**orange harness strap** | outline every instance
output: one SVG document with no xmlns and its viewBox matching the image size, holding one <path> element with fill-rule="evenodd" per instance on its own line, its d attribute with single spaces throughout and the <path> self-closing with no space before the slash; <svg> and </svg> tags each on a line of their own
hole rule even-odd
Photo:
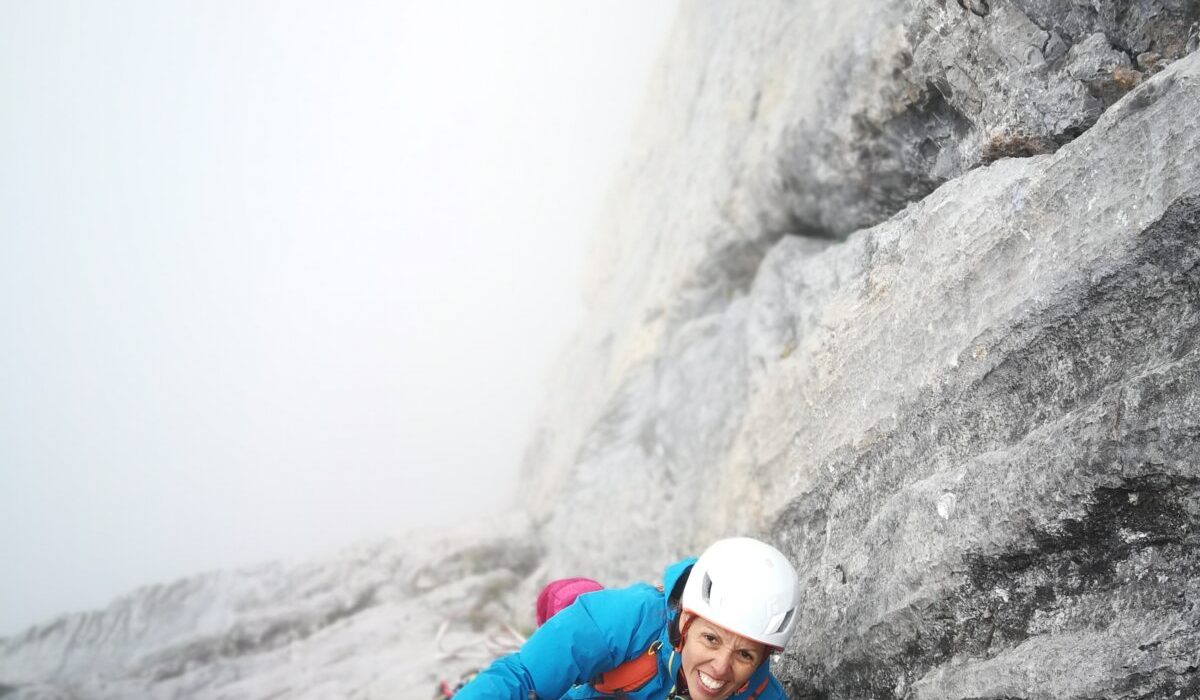
<svg viewBox="0 0 1200 700">
<path fill-rule="evenodd" d="M 765 689 L 769 682 L 770 678 L 769 676 L 763 680 L 763 681 L 747 699 L 748 700 L 755 700 Z"/>
<path fill-rule="evenodd" d="M 606 693 L 625 693 L 633 691 L 639 688 L 657 675 L 658 668 L 656 655 L 662 645 L 657 639 L 644 653 L 602 674 L 593 684 L 596 690 Z"/>
</svg>

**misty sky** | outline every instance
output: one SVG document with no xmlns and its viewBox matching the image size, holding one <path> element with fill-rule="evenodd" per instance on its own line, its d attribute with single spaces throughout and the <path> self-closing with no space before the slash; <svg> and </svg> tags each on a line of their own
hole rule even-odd
<svg viewBox="0 0 1200 700">
<path fill-rule="evenodd" d="M 328 2 L 0 0 L 0 565 L 0 636 L 68 610 L 99 607 L 137 585 L 272 558 L 320 554 L 361 538 L 468 518 L 509 506 L 516 468 L 544 394 L 546 372 L 580 318 L 579 274 L 598 214 L 674 12 L 674 1 Z"/>
</svg>

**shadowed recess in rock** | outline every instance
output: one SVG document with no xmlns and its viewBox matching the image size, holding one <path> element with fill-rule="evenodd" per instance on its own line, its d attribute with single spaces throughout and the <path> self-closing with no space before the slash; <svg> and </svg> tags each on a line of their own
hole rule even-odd
<svg viewBox="0 0 1200 700">
<path fill-rule="evenodd" d="M 779 173 L 770 204 L 760 215 L 760 225 L 772 235 L 793 235 L 835 240 L 885 220 L 911 202 L 926 196 L 949 178 L 960 173 L 956 150 L 971 128 L 970 122 L 948 102 L 934 85 L 930 84 L 898 106 L 898 112 L 881 121 L 865 113 L 851 114 L 849 134 L 831 131 L 822 123 L 792 134 L 793 145 L 784 150 L 776 167 Z"/>
<path fill-rule="evenodd" d="M 818 97 L 822 119 L 796 125 L 785 140 L 770 179 L 773 185 L 760 204 L 759 225 L 764 232 L 837 239 L 885 220 L 910 203 L 922 199 L 942 183 L 998 159 L 1051 153 L 1086 132 L 1104 111 L 1146 78 L 1195 48 L 1200 4 L 1144 0 L 1136 3 L 1100 2 L 1091 6 L 1035 0 L 1000 4 L 961 0 L 956 6 L 945 2 L 913 2 L 906 20 L 907 45 L 862 56 L 849 48 L 829 69 L 844 79 L 832 81 Z M 874 61 L 891 72 L 873 82 L 856 83 L 855 62 Z"/>
</svg>

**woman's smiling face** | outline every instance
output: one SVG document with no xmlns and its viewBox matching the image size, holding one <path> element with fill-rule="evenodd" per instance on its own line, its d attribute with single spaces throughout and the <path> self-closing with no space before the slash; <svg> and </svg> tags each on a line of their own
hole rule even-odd
<svg viewBox="0 0 1200 700">
<path fill-rule="evenodd" d="M 738 635 L 701 617 L 684 610 L 681 624 L 686 631 L 686 636 L 681 650 L 682 670 L 691 697 L 700 700 L 722 700 L 731 696 L 743 687 L 768 653 L 764 644 Z"/>
</svg>

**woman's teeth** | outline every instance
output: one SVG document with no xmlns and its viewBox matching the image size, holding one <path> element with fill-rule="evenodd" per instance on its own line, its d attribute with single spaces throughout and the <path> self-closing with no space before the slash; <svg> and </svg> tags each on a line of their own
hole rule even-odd
<svg viewBox="0 0 1200 700">
<path fill-rule="evenodd" d="M 700 681 L 705 688 L 711 692 L 719 691 L 725 684 L 725 682 L 716 680 L 701 671 L 697 671 Z"/>
</svg>

